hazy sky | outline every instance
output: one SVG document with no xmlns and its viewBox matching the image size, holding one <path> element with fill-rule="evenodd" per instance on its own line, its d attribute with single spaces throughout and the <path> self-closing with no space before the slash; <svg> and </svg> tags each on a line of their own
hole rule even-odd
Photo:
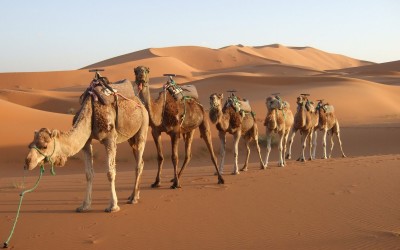
<svg viewBox="0 0 400 250">
<path fill-rule="evenodd" d="M 200 1 L 180 0 L 147 0 L 143 1 L 127 0 L 63 0 L 0 0 L 0 72 L 69 70 L 77 69 L 102 60 L 151 47 L 162 47 L 188 45 L 193 45 L 217 48 L 235 44 L 257 46 L 278 43 L 288 46 L 310 46 L 333 53 L 342 54 L 359 59 L 377 62 L 400 60 L 400 0 L 337 0 L 333 1 L 315 0 L 272 0 L 204 0 Z"/>
</svg>

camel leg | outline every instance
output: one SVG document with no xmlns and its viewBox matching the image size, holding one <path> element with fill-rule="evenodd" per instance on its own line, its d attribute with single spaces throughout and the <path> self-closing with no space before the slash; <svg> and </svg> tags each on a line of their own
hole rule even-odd
<svg viewBox="0 0 400 250">
<path fill-rule="evenodd" d="M 160 181 L 163 164 L 164 159 L 163 154 L 162 144 L 161 139 L 161 132 L 157 131 L 154 129 L 152 129 L 152 136 L 156 146 L 157 150 L 158 171 L 157 174 L 155 181 L 151 186 L 152 188 L 156 188 L 160 187 Z"/>
<path fill-rule="evenodd" d="M 338 139 L 339 144 L 343 159 L 344 158 L 346 158 L 346 154 L 345 156 L 342 146 L 342 143 L 340 135 L 340 132 L 337 132 L 336 135 Z"/>
<path fill-rule="evenodd" d="M 260 163 L 260 167 L 263 168 L 264 168 L 264 164 L 265 165 L 262 159 L 261 152 L 259 144 L 258 129 L 255 122 L 255 126 L 253 127 L 254 131 L 253 134 L 257 150 L 259 157 Z"/>
<path fill-rule="evenodd" d="M 340 128 L 339 123 L 337 120 L 333 129 L 334 130 L 336 135 L 338 139 L 339 144 L 343 159 L 344 157 L 345 159 L 346 155 L 344 153 L 342 146 L 342 144 L 340 134 Z"/>
<path fill-rule="evenodd" d="M 139 188 L 141 177 L 143 170 L 144 166 L 143 155 L 144 152 L 147 135 L 148 126 L 146 123 L 135 136 L 130 140 L 129 141 L 130 146 L 132 147 L 133 153 L 135 157 L 137 165 L 136 168 L 136 176 L 135 185 L 133 191 L 131 195 L 128 199 L 128 203 L 131 204 L 137 204 L 140 197 L 140 192 Z"/>
<path fill-rule="evenodd" d="M 305 159 L 305 150 L 307 142 L 308 137 L 308 133 L 303 133 L 301 136 L 302 150 L 301 155 L 298 160 L 299 161 L 303 162 L 307 161 Z"/>
<path fill-rule="evenodd" d="M 334 146 L 334 142 L 333 137 L 334 137 L 334 133 L 331 133 L 330 138 L 331 143 L 331 147 L 330 152 L 328 158 L 331 158 Z"/>
<path fill-rule="evenodd" d="M 268 165 L 269 161 L 269 157 L 271 150 L 271 144 L 272 136 L 271 132 L 267 129 L 266 134 L 267 145 L 266 150 L 266 155 L 264 165 L 265 166 L 261 169 L 266 169 Z"/>
<path fill-rule="evenodd" d="M 325 129 L 324 128 L 322 142 L 323 150 L 323 154 L 322 159 L 327 159 L 326 148 L 327 144 L 326 140 L 327 134 L 328 131 Z"/>
<path fill-rule="evenodd" d="M 94 174 L 93 163 L 93 152 L 92 148 L 91 139 L 89 139 L 86 143 L 82 150 L 83 150 L 84 161 L 85 165 L 85 169 L 86 175 L 87 185 L 85 197 L 81 206 L 76 209 L 77 212 L 83 212 L 89 210 L 91 205 L 92 195 L 92 186 Z"/>
<path fill-rule="evenodd" d="M 248 165 L 250 153 L 250 148 L 249 143 L 250 145 L 250 139 L 246 138 L 245 137 L 246 151 L 246 156 L 245 163 L 242 169 L 239 170 L 242 171 L 247 171 L 248 169 Z"/>
<path fill-rule="evenodd" d="M 290 135 L 289 144 L 288 152 L 286 156 L 286 159 L 291 159 L 291 154 L 292 146 L 294 139 L 295 135 L 297 131 L 292 127 L 290 131 Z"/>
<path fill-rule="evenodd" d="M 308 139 L 309 149 L 309 156 L 310 154 L 309 160 L 313 160 L 312 155 L 312 151 L 313 147 L 312 145 L 313 139 L 313 135 L 314 131 L 310 131 Z"/>
<path fill-rule="evenodd" d="M 289 134 L 288 131 L 285 131 L 284 135 L 283 136 L 283 148 L 282 157 L 284 166 L 286 165 L 286 161 L 284 155 L 285 157 L 286 151 L 286 146 Z"/>
<path fill-rule="evenodd" d="M 278 165 L 280 167 L 284 167 L 284 161 L 282 156 L 283 150 L 283 133 L 279 132 L 281 133 L 278 133 L 279 137 L 279 141 L 278 150 L 279 154 Z"/>
<path fill-rule="evenodd" d="M 312 139 L 313 137 L 312 144 L 312 154 L 310 155 L 311 159 L 314 159 L 312 160 L 316 159 L 316 155 L 317 141 L 317 131 L 315 131 L 317 130 L 313 131 L 313 135 Z"/>
<path fill-rule="evenodd" d="M 241 134 L 239 130 L 238 132 L 234 134 L 234 168 L 232 174 L 235 175 L 239 174 L 238 161 L 238 149 L 239 145 L 238 145 L 240 140 Z"/>
<path fill-rule="evenodd" d="M 115 162 L 116 156 L 116 136 L 110 138 L 105 140 L 102 142 L 105 146 L 106 151 L 107 155 L 107 161 L 108 171 L 107 176 L 110 183 L 111 195 L 111 197 L 109 206 L 105 209 L 105 212 L 116 212 L 120 210 L 119 206 L 118 205 L 118 200 L 115 188 L 116 168 L 116 160 Z"/>
<path fill-rule="evenodd" d="M 213 162 L 218 178 L 218 184 L 224 184 L 224 180 L 218 168 L 217 163 L 217 159 L 216 159 L 212 144 L 211 134 L 210 129 L 208 122 L 204 121 L 203 122 L 199 127 L 201 136 L 205 142 L 210 154 L 212 162 Z"/>
<path fill-rule="evenodd" d="M 222 175 L 224 171 L 224 165 L 226 149 L 226 133 L 222 131 L 219 131 L 219 138 L 221 143 L 220 150 L 220 159 L 219 170 Z"/>
<path fill-rule="evenodd" d="M 181 188 L 180 183 L 179 185 L 178 168 L 179 160 L 178 156 L 178 152 L 179 138 L 177 133 L 174 133 L 170 134 L 171 141 L 172 151 L 171 159 L 173 164 L 174 170 L 174 179 L 173 183 L 171 187 L 172 189 Z"/>
<path fill-rule="evenodd" d="M 179 172 L 178 177 L 180 178 L 186 166 L 187 166 L 191 159 L 192 155 L 191 146 L 192 146 L 193 138 L 195 130 L 193 130 L 187 133 L 186 132 L 185 141 L 185 158 L 182 166 Z"/>
</svg>

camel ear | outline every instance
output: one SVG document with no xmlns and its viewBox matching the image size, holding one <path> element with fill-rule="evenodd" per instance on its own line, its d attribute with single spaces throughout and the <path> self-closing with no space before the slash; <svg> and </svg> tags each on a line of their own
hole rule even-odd
<svg viewBox="0 0 400 250">
<path fill-rule="evenodd" d="M 148 74 L 149 72 L 150 74 L 150 68 L 149 67 L 145 67 L 145 68 Z"/>
<path fill-rule="evenodd" d="M 53 130 L 51 133 L 51 138 L 59 137 L 60 133 L 58 130 Z"/>
<path fill-rule="evenodd" d="M 39 132 L 40 131 L 36 130 L 34 132 L 34 137 L 36 137 L 36 136 Z"/>
<path fill-rule="evenodd" d="M 218 94 L 218 97 L 221 99 L 223 99 L 223 93 L 219 93 L 221 94 Z"/>
</svg>

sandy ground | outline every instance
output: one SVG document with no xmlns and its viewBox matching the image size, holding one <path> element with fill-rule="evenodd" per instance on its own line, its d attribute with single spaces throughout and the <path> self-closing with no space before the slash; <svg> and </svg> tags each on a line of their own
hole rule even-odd
<svg viewBox="0 0 400 250">
<path fill-rule="evenodd" d="M 149 133 L 145 154 L 145 168 L 141 185 L 140 203 L 133 205 L 124 204 L 133 187 L 135 164 L 127 144 L 119 144 L 117 156 L 117 191 L 121 208 L 121 212 L 109 214 L 103 212 L 109 201 L 109 186 L 105 172 L 104 148 L 98 143 L 94 144 L 96 174 L 93 190 L 93 202 L 91 211 L 81 214 L 74 211 L 81 204 L 85 189 L 85 177 L 81 152 L 71 157 L 64 168 L 56 169 L 57 175 L 52 177 L 47 170 L 37 190 L 25 196 L 15 233 L 10 243 L 11 249 L 221 249 L 400 249 L 400 168 L 400 65 L 398 61 L 379 64 L 367 62 L 306 47 L 287 47 L 276 44 L 260 47 L 230 46 L 216 50 L 200 47 L 153 48 L 109 59 L 76 71 L 7 73 L 0 74 L 0 105 L 3 119 L 0 135 L 0 240 L 5 241 L 9 235 L 16 212 L 22 185 L 26 188 L 32 187 L 38 177 L 38 169 L 25 173 L 22 168 L 34 131 L 43 127 L 69 130 L 72 124 L 72 115 L 79 107 L 78 98 L 90 82 L 92 75 L 86 68 L 102 67 L 107 70 L 103 73 L 113 81 L 125 78 L 133 80 L 133 67 L 140 65 L 149 66 L 153 93 L 164 83 L 163 73 L 177 73 L 176 82 L 195 84 L 200 95 L 200 102 L 208 109 L 208 98 L 211 93 L 225 93 L 230 89 L 237 89 L 238 95 L 249 99 L 256 114 L 261 137 L 265 135 L 263 120 L 266 114 L 265 97 L 278 91 L 284 99 L 290 102 L 292 111 L 296 112 L 295 99 L 301 93 L 310 93 L 313 100 L 324 99 L 333 104 L 340 123 L 343 145 L 347 158 L 341 158 L 337 142 L 332 159 L 325 160 L 319 159 L 302 163 L 290 160 L 285 168 L 277 168 L 277 149 L 273 148 L 268 170 L 260 170 L 253 145 L 249 171 L 236 176 L 229 175 L 233 165 L 232 138 L 228 138 L 224 185 L 218 185 L 214 170 L 204 144 L 196 131 L 193 152 L 193 158 L 181 181 L 183 189 L 169 190 L 172 171 L 170 143 L 167 136 L 162 136 L 166 159 L 161 188 L 151 189 L 157 166 L 154 144 Z M 215 126 L 212 124 L 213 144 L 217 154 L 220 147 Z M 300 138 L 296 136 L 293 148 L 294 159 L 300 152 Z M 244 142 L 240 146 L 239 163 L 244 164 Z M 321 157 L 321 134 L 319 134 L 317 157 Z M 183 158 L 183 142 L 180 147 L 181 163 Z M 265 144 L 261 154 L 265 156 Z"/>
</svg>

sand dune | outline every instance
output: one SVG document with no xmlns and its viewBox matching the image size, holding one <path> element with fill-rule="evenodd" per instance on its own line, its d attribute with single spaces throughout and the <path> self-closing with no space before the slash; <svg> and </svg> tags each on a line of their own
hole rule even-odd
<svg viewBox="0 0 400 250">
<path fill-rule="evenodd" d="M 209 109 L 209 94 L 235 89 L 238 95 L 249 100 L 256 115 L 260 136 L 264 137 L 265 98 L 273 93 L 279 92 L 282 98 L 290 102 L 292 111 L 296 111 L 295 99 L 301 93 L 309 93 L 312 100 L 324 99 L 335 106 L 336 114 L 340 122 L 344 149 L 349 158 L 342 159 L 336 146 L 332 159 L 301 163 L 291 160 L 285 168 L 277 168 L 277 149 L 272 147 L 270 169 L 260 171 L 253 144 L 249 171 L 238 176 L 225 175 L 226 185 L 217 185 L 209 155 L 197 130 L 195 134 L 192 160 L 182 179 L 183 189 L 173 190 L 168 189 L 172 174 L 171 151 L 168 135 L 162 136 L 165 159 L 161 189 L 148 188 L 154 179 L 157 166 L 156 149 L 149 132 L 144 158 L 145 163 L 140 204 L 133 206 L 123 204 L 131 191 L 135 163 L 128 143 L 118 145 L 117 162 L 117 190 L 122 211 L 110 215 L 102 212 L 107 204 L 109 195 L 104 148 L 98 143 L 94 144 L 94 164 L 97 175 L 94 184 L 92 212 L 77 215 L 73 210 L 81 203 L 86 183 L 81 153 L 71 157 L 64 168 L 56 169 L 57 176 L 53 177 L 46 175 L 37 190 L 25 198 L 22 213 L 10 246 L 16 249 L 90 248 L 103 249 L 117 248 L 178 249 L 397 249 L 400 244 L 398 214 L 400 207 L 398 178 L 400 157 L 398 143 L 400 132 L 400 61 L 377 64 L 330 53 L 307 47 L 289 47 L 276 44 L 256 47 L 237 45 L 216 49 L 192 46 L 147 49 L 112 58 L 73 71 L 0 73 L 0 109 L 3 117 L 0 135 L 0 237 L 7 238 L 16 211 L 22 179 L 22 166 L 35 130 L 45 127 L 52 129 L 69 130 L 72 125 L 72 113 L 79 108 L 78 98 L 92 80 L 93 73 L 87 72 L 89 68 L 105 68 L 102 74 L 112 81 L 123 79 L 134 80 L 133 68 L 142 65 L 150 67 L 150 87 L 155 97 L 165 81 L 164 73 L 175 73 L 179 84 L 193 84 L 197 87 L 202 105 Z M 233 168 L 232 137 L 227 137 L 226 171 Z M 218 154 L 220 147 L 217 129 L 211 125 L 214 149 Z M 26 187 L 32 187 L 38 174 L 37 170 L 27 173 Z M 300 141 L 296 136 L 293 151 L 294 156 L 300 153 Z M 239 163 L 243 164 L 245 151 L 242 141 L 239 150 Z M 322 156 L 320 136 L 318 142 L 317 157 Z M 182 163 L 184 144 L 180 143 L 179 150 Z M 265 144 L 261 154 L 265 155 Z"/>
</svg>

